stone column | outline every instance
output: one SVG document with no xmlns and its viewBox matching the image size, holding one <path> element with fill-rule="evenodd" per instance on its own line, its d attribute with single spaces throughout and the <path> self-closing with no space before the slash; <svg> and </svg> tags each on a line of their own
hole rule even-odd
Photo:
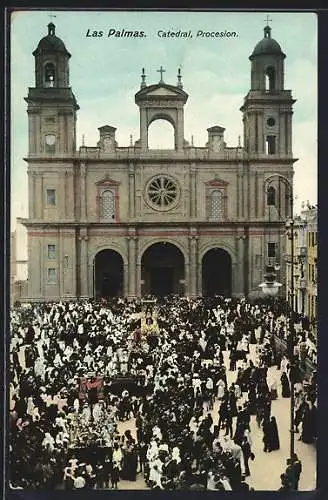
<svg viewBox="0 0 328 500">
<path fill-rule="evenodd" d="M 281 155 L 285 155 L 287 153 L 286 148 L 287 144 L 286 143 L 286 130 L 285 125 L 286 119 L 286 115 L 285 113 L 281 113 L 279 117 L 279 141 L 278 150 Z"/>
<path fill-rule="evenodd" d="M 62 220 L 66 218 L 65 210 L 66 200 L 66 190 L 65 185 L 66 177 L 65 172 L 61 172 L 59 179 L 59 187 L 60 191 L 58 194 L 58 205 L 59 203 L 58 211 L 59 219 Z"/>
<path fill-rule="evenodd" d="M 124 263 L 123 268 L 123 296 L 125 297 L 129 295 L 129 267 L 128 263 Z"/>
<path fill-rule="evenodd" d="M 129 214 L 130 218 L 134 218 L 135 216 L 135 179 L 134 164 L 130 162 L 129 169 Z"/>
<path fill-rule="evenodd" d="M 88 243 L 87 229 L 80 229 L 80 234 L 79 238 L 80 244 L 80 291 L 81 297 L 89 297 L 89 291 L 88 284 L 89 280 L 88 271 Z"/>
<path fill-rule="evenodd" d="M 30 171 L 28 174 L 28 196 L 29 210 L 28 215 L 29 213 L 29 218 L 35 218 L 36 216 L 35 206 L 36 200 L 35 191 L 36 179 L 36 175 L 35 173 Z"/>
<path fill-rule="evenodd" d="M 137 262 L 136 265 L 136 293 L 137 297 L 141 297 L 141 263 Z"/>
<path fill-rule="evenodd" d="M 258 153 L 263 154 L 264 152 L 264 132 L 263 134 L 264 128 L 264 121 L 263 112 L 259 112 L 257 115 L 258 127 L 258 136 L 257 140 L 258 144 Z"/>
<path fill-rule="evenodd" d="M 195 296 L 198 294 L 197 285 L 197 264 L 198 242 L 198 237 L 196 236 L 189 236 L 189 252 L 190 256 L 189 260 L 190 272 L 189 278 L 190 280 L 189 291 L 190 295 Z"/>
<path fill-rule="evenodd" d="M 129 236 L 128 239 L 128 292 L 128 296 L 132 298 L 136 296 L 136 289 L 137 267 L 137 252 L 136 254 L 137 238 L 134 236 Z"/>
<path fill-rule="evenodd" d="M 259 214 L 259 199 L 258 178 L 258 174 L 256 170 L 254 173 L 254 190 L 255 196 L 254 217 L 257 218 Z"/>
<path fill-rule="evenodd" d="M 245 218 L 245 176 L 244 169 L 240 177 L 240 190 L 239 190 L 241 210 L 241 217 L 244 218 Z"/>
<path fill-rule="evenodd" d="M 58 295 L 61 299 L 64 292 L 64 268 L 63 264 L 64 258 L 64 241 L 62 232 L 62 228 L 60 228 L 58 232 L 58 253 L 57 257 L 58 269 L 58 279 L 57 283 Z"/>
<path fill-rule="evenodd" d="M 196 270 L 197 274 L 196 279 L 197 277 L 196 284 L 196 295 L 198 296 L 202 296 L 203 291 L 202 288 L 202 260 L 200 259 L 198 259 L 198 265 Z"/>
<path fill-rule="evenodd" d="M 240 202 L 241 198 L 239 194 L 240 192 L 240 174 L 239 169 L 238 167 L 236 178 L 236 215 L 237 219 L 239 219 L 241 211 Z"/>
<path fill-rule="evenodd" d="M 34 211 L 34 215 L 37 219 L 41 219 L 44 218 L 43 208 L 44 204 L 43 202 L 46 195 L 46 193 L 44 193 L 43 182 L 43 175 L 37 175 L 36 173 L 35 183 L 34 196 L 35 194 Z"/>
<path fill-rule="evenodd" d="M 238 266 L 236 263 L 232 263 L 232 295 L 233 297 L 237 297 L 239 296 L 238 289 L 239 280 L 238 271 Z"/>
<path fill-rule="evenodd" d="M 42 236 L 39 241 L 40 262 L 40 296 L 44 298 L 44 290 L 45 280 L 47 277 L 47 272 L 44 266 L 44 239 Z"/>
<path fill-rule="evenodd" d="M 292 155 L 292 111 L 288 112 L 287 113 L 287 129 L 286 131 L 287 149 L 286 153 L 289 155 Z"/>
<path fill-rule="evenodd" d="M 39 154 L 40 150 L 40 146 L 41 148 L 41 152 L 45 151 L 44 150 L 44 143 L 43 138 L 42 138 L 40 133 L 41 129 L 41 117 L 40 112 L 38 112 L 35 117 L 35 127 L 34 131 L 35 135 L 35 147 L 34 152 Z"/>
<path fill-rule="evenodd" d="M 176 135 L 176 139 L 175 144 L 177 150 L 183 150 L 184 144 L 184 125 L 183 108 L 177 110 L 177 126 L 175 131 Z"/>
<path fill-rule="evenodd" d="M 81 162 L 80 169 L 80 217 L 81 221 L 85 221 L 87 216 L 86 203 L 86 166 L 85 162 Z"/>
<path fill-rule="evenodd" d="M 141 147 L 144 151 L 148 149 L 148 137 L 147 116 L 147 111 L 145 108 L 141 108 L 140 111 L 140 139 Z"/>
<path fill-rule="evenodd" d="M 196 167 L 194 163 L 192 163 L 190 169 L 190 216 L 191 218 L 195 218 L 197 213 L 197 208 L 196 204 L 197 196 L 196 173 Z"/>
<path fill-rule="evenodd" d="M 244 278 L 245 252 L 245 236 L 240 234 L 238 235 L 237 236 L 237 265 L 236 269 L 237 273 L 237 281 L 235 290 L 238 294 L 243 295 L 244 295 L 245 286 L 244 282 Z"/>
</svg>

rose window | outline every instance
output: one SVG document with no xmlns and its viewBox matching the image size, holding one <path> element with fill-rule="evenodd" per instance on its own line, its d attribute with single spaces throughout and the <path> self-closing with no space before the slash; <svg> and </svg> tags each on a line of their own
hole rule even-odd
<svg viewBox="0 0 328 500">
<path fill-rule="evenodd" d="M 150 202 L 158 208 L 161 209 L 168 209 L 177 201 L 179 190 L 177 183 L 172 179 L 164 175 L 161 175 L 150 181 L 147 187 L 147 196 Z"/>
</svg>

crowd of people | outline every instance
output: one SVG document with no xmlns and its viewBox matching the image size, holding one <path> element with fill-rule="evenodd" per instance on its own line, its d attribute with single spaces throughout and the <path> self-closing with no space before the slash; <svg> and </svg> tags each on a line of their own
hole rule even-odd
<svg viewBox="0 0 328 500">
<path fill-rule="evenodd" d="M 252 473 L 252 462 L 257 459 L 252 449 L 250 422 L 254 417 L 263 435 L 263 451 L 270 452 L 280 449 L 279 433 L 275 417 L 271 412 L 273 400 L 278 397 L 278 384 L 283 397 L 290 397 L 292 379 L 296 397 L 295 427 L 304 443 L 313 443 L 316 438 L 316 371 L 304 385 L 299 346 L 305 337 L 302 331 L 295 346 L 293 364 L 275 344 L 275 335 L 286 337 L 288 349 L 289 317 L 282 304 L 251 303 L 238 299 L 166 297 L 144 310 L 141 300 L 113 299 L 107 301 L 85 300 L 81 301 L 16 305 L 11 312 L 10 372 L 10 480 L 12 488 L 49 489 L 93 489 L 118 488 L 121 480 L 136 481 L 138 474 L 142 474 L 149 488 L 163 490 L 249 490 L 247 479 Z M 298 460 L 296 455 L 287 466 L 281 488 L 297 489 Z M 269 385 L 267 378 L 268 368 L 275 364 L 281 369 L 281 380 Z M 228 354 L 230 370 L 236 371 L 236 382 L 228 383 L 224 358 Z M 133 422 L 136 430 L 120 432 L 120 422 Z M 252 361 L 249 354 L 252 343 L 256 349 L 257 359 Z M 217 415 L 213 415 L 214 404 L 218 409 Z"/>
</svg>

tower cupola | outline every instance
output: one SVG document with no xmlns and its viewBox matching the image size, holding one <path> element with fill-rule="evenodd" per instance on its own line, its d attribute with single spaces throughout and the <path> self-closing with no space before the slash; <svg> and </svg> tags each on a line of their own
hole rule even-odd
<svg viewBox="0 0 328 500">
<path fill-rule="evenodd" d="M 286 57 L 277 41 L 271 37 L 271 26 L 266 25 L 264 29 L 264 38 L 258 42 L 249 58 L 252 62 L 251 75 L 251 90 L 279 91 L 284 89 L 284 59 Z"/>
<path fill-rule="evenodd" d="M 69 88 L 69 64 L 68 62 L 71 55 L 67 50 L 64 43 L 55 33 L 55 25 L 52 23 L 48 23 L 48 34 L 41 39 L 33 53 L 35 60 L 35 80 L 37 88 Z"/>
</svg>

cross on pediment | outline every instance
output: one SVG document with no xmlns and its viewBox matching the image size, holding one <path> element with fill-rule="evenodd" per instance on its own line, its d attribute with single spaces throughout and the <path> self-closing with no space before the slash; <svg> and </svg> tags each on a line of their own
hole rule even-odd
<svg viewBox="0 0 328 500">
<path fill-rule="evenodd" d="M 164 83 L 163 80 L 163 74 L 166 70 L 162 68 L 162 65 L 159 70 L 156 71 L 159 72 L 161 75 L 160 79 L 160 83 Z"/>
<path fill-rule="evenodd" d="M 269 15 L 267 15 L 265 21 L 267 26 L 269 26 L 269 22 L 272 22 L 272 19 L 269 18 Z"/>
</svg>

